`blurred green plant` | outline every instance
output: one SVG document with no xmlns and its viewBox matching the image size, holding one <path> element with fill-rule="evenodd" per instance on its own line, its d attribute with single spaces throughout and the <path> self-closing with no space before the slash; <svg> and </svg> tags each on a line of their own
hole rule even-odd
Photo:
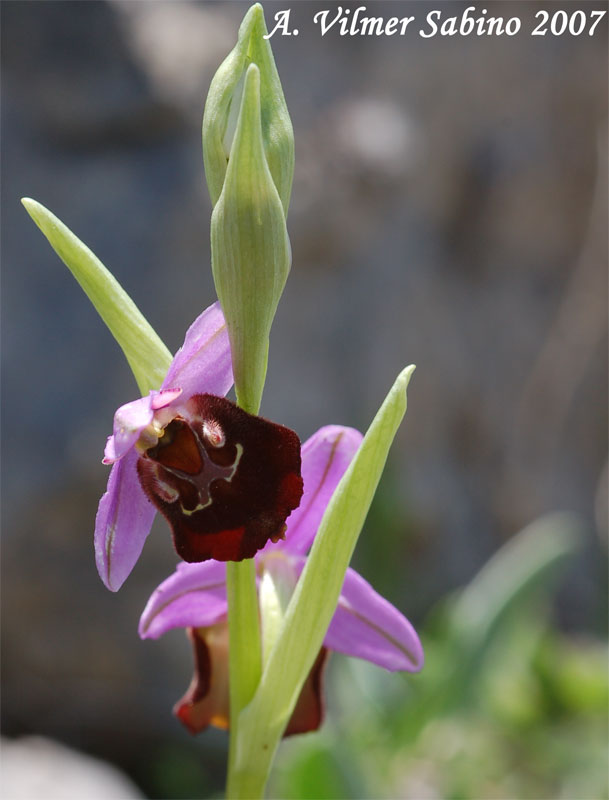
<svg viewBox="0 0 609 800">
<path fill-rule="evenodd" d="M 322 732 L 297 743 L 287 742 L 270 788 L 270 797 L 295 798 L 410 798 L 431 797 L 476 800 L 495 798 L 561 798 L 571 800 L 609 797 L 607 762 L 607 707 L 609 700 L 607 647 L 594 640 L 573 641 L 550 625 L 550 605 L 557 581 L 581 544 L 582 534 L 576 518 L 558 513 L 538 520 L 507 543 L 463 590 L 444 599 L 431 614 L 422 636 L 427 656 L 427 668 L 413 680 L 393 684 L 369 664 L 343 660 L 333 666 L 331 695 L 339 700 Z M 353 702 L 354 685 L 362 702 Z"/>
</svg>

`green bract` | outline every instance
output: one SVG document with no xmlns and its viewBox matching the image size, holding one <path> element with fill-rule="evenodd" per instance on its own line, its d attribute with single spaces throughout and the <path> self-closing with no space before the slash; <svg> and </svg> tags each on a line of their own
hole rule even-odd
<svg viewBox="0 0 609 800">
<path fill-rule="evenodd" d="M 229 778 L 228 796 L 235 798 L 261 797 L 275 751 L 297 700 L 302 685 L 318 653 L 335 609 L 350 560 L 384 467 L 390 446 L 406 410 L 406 390 L 415 366 L 410 366 L 401 372 L 371 424 L 361 445 L 333 495 L 322 520 L 306 565 L 285 613 L 281 629 L 267 658 L 260 683 L 251 703 L 241 712 L 232 772 Z"/>
<path fill-rule="evenodd" d="M 261 80 L 259 67 L 251 63 L 246 72 L 238 120 L 222 191 L 212 214 L 211 231 L 212 267 L 216 288 L 226 320 L 230 339 L 235 386 L 238 404 L 252 414 L 258 413 L 266 372 L 270 329 L 290 268 L 291 254 L 283 205 L 266 160 L 262 133 L 260 91 Z"/>
<path fill-rule="evenodd" d="M 203 122 L 203 154 L 207 182 L 213 206 L 217 203 L 223 188 L 239 111 L 240 98 L 246 71 L 250 64 L 256 64 L 260 71 L 260 96 L 259 100 L 262 140 L 267 163 L 287 217 L 294 169 L 294 140 L 292 126 L 269 42 L 263 38 L 267 33 L 262 6 L 256 4 L 249 9 L 240 27 L 237 44 L 218 69 L 211 83 L 205 107 Z"/>
<path fill-rule="evenodd" d="M 29 198 L 23 198 L 22 203 L 34 221 L 46 237 L 53 248 L 72 273 L 91 301 L 122 349 L 131 368 L 142 395 L 146 395 L 152 389 L 159 389 L 172 360 L 171 354 L 131 299 L 112 275 L 90 249 L 57 218 L 41 204 Z"/>
</svg>

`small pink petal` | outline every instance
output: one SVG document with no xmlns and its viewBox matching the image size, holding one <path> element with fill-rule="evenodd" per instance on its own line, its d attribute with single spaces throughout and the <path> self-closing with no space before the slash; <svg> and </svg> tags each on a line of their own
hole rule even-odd
<svg viewBox="0 0 609 800">
<path fill-rule="evenodd" d="M 151 408 L 155 411 L 166 407 L 172 404 L 183 392 L 182 388 L 163 389 L 157 392 L 151 392 Z"/>
<path fill-rule="evenodd" d="M 107 440 L 104 451 L 104 457 L 101 462 L 106 465 L 110 465 L 114 463 L 119 460 L 119 457 L 116 453 L 114 442 L 114 436 L 112 435 L 107 438 Z"/>
<path fill-rule="evenodd" d="M 113 463 L 124 456 L 136 443 L 142 431 L 151 424 L 154 414 L 152 406 L 153 395 L 151 394 L 125 404 L 117 409 L 114 416 L 113 434 L 108 440 L 105 448 L 104 463 Z"/>
</svg>

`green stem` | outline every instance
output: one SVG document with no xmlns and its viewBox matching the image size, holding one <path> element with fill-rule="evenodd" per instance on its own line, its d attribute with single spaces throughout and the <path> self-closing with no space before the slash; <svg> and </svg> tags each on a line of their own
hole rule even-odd
<svg viewBox="0 0 609 800">
<path fill-rule="evenodd" d="M 258 606 L 256 584 L 256 568 L 254 559 L 248 559 L 240 562 L 227 562 L 226 568 L 229 638 L 230 720 L 229 756 L 226 794 L 228 799 L 245 796 L 240 792 L 235 766 L 240 712 L 251 701 L 260 680 L 262 665 Z"/>
<path fill-rule="evenodd" d="M 229 781 L 227 785 L 227 797 L 231 800 L 260 800 L 264 797 L 264 793 L 266 784 L 270 770 L 270 759 L 264 763 L 261 769 L 246 771 L 234 770 L 229 775 Z"/>
</svg>

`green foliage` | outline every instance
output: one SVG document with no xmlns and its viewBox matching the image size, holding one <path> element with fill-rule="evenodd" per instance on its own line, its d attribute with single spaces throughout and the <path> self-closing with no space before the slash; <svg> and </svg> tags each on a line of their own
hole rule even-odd
<svg viewBox="0 0 609 800">
<path fill-rule="evenodd" d="M 41 204 L 29 198 L 23 198 L 22 203 L 53 248 L 72 273 L 85 292 L 119 344 L 132 370 L 142 395 L 146 395 L 150 390 L 159 388 L 171 362 L 171 354 L 131 299 L 112 275 L 90 249 L 64 224 Z"/>
<path fill-rule="evenodd" d="M 535 523 L 506 545 L 460 594 L 447 598 L 422 630 L 427 665 L 421 674 L 400 680 L 365 662 L 335 658 L 327 694 L 337 705 L 321 733 L 286 743 L 271 782 L 269 797 L 415 798 L 436 797 L 469 800 L 559 798 L 581 800 L 608 798 L 607 757 L 608 652 L 605 645 L 592 640 L 572 640 L 549 625 L 549 603 L 557 578 L 580 542 L 577 523 L 565 515 L 553 515 Z"/>
</svg>

